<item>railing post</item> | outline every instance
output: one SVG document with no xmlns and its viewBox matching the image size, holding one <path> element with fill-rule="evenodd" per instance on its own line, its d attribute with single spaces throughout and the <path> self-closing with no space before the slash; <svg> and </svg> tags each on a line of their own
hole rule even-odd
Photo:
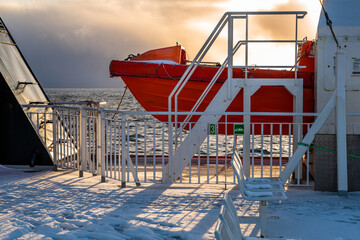
<svg viewBox="0 0 360 240">
<path fill-rule="evenodd" d="M 243 157 L 244 172 L 247 177 L 251 176 L 250 175 L 250 121 L 251 123 L 250 115 L 247 114 L 243 116 L 244 128 L 244 132 L 243 153 L 244 159 Z M 243 97 L 244 98 L 243 102 L 244 106 L 243 105 L 244 112 L 249 113 L 251 110 L 251 99 L 250 86 L 246 86 L 246 82 L 243 89 L 244 94 Z"/>
<path fill-rule="evenodd" d="M 232 99 L 232 93 L 231 89 L 232 87 L 233 71 L 233 48 L 234 50 L 233 43 L 233 17 L 230 15 L 229 14 L 228 21 L 228 63 L 228 80 L 226 81 L 227 87 L 227 99 L 230 100 Z"/>
<path fill-rule="evenodd" d="M 248 71 L 248 24 L 249 20 L 248 15 L 246 15 L 245 40 L 246 47 L 245 50 L 245 82 L 243 90 L 243 111 L 249 113 L 251 112 L 251 95 L 250 86 L 247 85 Z M 251 116 L 249 115 L 245 115 L 243 116 L 244 128 L 244 136 L 243 149 L 244 149 L 243 153 L 244 157 L 243 162 L 245 175 L 248 177 L 250 176 L 250 128 Z"/>
<path fill-rule="evenodd" d="M 122 116 L 121 125 L 121 186 L 122 188 L 126 187 L 126 157 L 127 153 L 126 146 L 126 115 L 123 114 Z"/>
<path fill-rule="evenodd" d="M 81 158 L 79 160 L 79 165 L 81 162 L 81 166 L 79 166 L 79 177 L 83 177 L 83 171 L 86 171 L 87 164 L 86 157 L 86 144 L 87 146 L 86 137 L 86 112 L 82 107 L 80 110 L 80 154 Z"/>
<path fill-rule="evenodd" d="M 339 195 L 343 196 L 347 196 L 348 189 L 347 160 L 347 154 L 346 131 L 346 108 L 345 81 L 346 71 L 345 67 L 346 63 L 346 57 L 344 53 L 341 49 L 338 49 L 336 53 L 336 124 L 337 146 L 337 165 L 338 187 L 338 191 Z"/>
<path fill-rule="evenodd" d="M 100 160 L 101 166 L 101 182 L 105 182 L 105 171 L 108 170 L 104 168 L 106 167 L 105 161 L 107 160 L 105 157 L 106 144 L 105 139 L 105 114 L 103 110 L 104 109 L 100 109 L 100 115 L 98 111 L 97 124 L 97 140 L 98 138 L 97 145 L 97 165 Z"/>
<path fill-rule="evenodd" d="M 57 149 L 57 140 L 58 142 L 57 135 L 57 120 L 55 107 L 53 107 L 53 124 L 52 129 L 53 127 L 53 157 L 54 169 L 57 169 L 58 162 Z M 46 132 L 46 129 L 45 130 Z"/>
<path fill-rule="evenodd" d="M 294 112 L 298 114 L 303 112 L 303 81 L 298 79 L 295 79 L 295 93 L 293 96 L 294 101 L 293 102 L 293 106 Z M 293 127 L 293 153 L 295 152 L 298 146 L 298 143 L 303 137 L 302 125 L 303 121 L 302 116 L 297 115 L 293 117 L 294 126 Z M 295 173 L 295 179 L 297 180 L 297 184 L 300 184 L 302 180 L 302 163 L 301 161 L 295 170 L 294 175 Z"/>
</svg>

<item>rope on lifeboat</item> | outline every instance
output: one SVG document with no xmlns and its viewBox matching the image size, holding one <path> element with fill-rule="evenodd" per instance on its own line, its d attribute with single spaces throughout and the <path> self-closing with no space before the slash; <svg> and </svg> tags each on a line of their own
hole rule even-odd
<svg viewBox="0 0 360 240">
<path fill-rule="evenodd" d="M 166 69 L 164 65 L 164 63 L 162 63 L 158 65 L 155 71 L 157 76 L 160 78 L 164 78 L 159 74 L 159 67 L 162 66 L 162 67 L 164 70 L 164 71 L 168 77 L 169 78 L 173 80 L 179 80 L 179 78 L 175 78 L 170 75 Z"/>
<path fill-rule="evenodd" d="M 129 87 L 125 86 L 124 91 L 121 98 L 116 110 L 119 110 L 123 100 L 126 92 L 128 88 Z M 115 112 L 112 118 L 113 120 L 115 118 L 116 114 Z"/>
<path fill-rule="evenodd" d="M 170 79 L 175 80 L 179 80 L 174 78 L 167 72 L 167 71 L 163 63 L 161 64 L 165 72 Z"/>
</svg>

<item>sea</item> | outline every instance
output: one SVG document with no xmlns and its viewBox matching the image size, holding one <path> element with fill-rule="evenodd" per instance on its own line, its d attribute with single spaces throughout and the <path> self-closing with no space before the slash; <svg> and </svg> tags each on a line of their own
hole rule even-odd
<svg viewBox="0 0 360 240">
<path fill-rule="evenodd" d="M 144 109 L 137 101 L 129 90 L 125 90 L 125 87 L 121 88 L 45 88 L 44 90 L 51 102 L 72 102 L 87 101 L 106 102 L 106 104 L 101 106 L 106 109 L 129 111 L 145 111 Z M 120 107 L 118 106 L 123 96 L 123 99 Z"/>
</svg>

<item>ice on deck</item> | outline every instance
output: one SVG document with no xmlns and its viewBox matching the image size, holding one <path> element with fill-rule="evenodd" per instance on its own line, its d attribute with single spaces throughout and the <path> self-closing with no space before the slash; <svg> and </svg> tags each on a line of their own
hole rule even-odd
<svg viewBox="0 0 360 240">
<path fill-rule="evenodd" d="M 27 239 L 46 239 L 50 238 L 63 239 L 77 239 L 81 238 L 106 239 L 214 239 L 214 230 L 222 202 L 224 192 L 228 191 L 236 206 L 239 216 L 249 216 L 240 219 L 242 231 L 247 235 L 254 236 L 259 235 L 259 225 L 255 224 L 257 220 L 251 217 L 257 216 L 258 204 L 240 199 L 238 186 L 228 185 L 226 191 L 223 185 L 174 184 L 170 186 L 159 184 L 144 184 L 140 187 L 131 186 L 121 189 L 118 182 L 110 180 L 105 183 L 100 183 L 98 176 L 94 177 L 90 174 L 85 174 L 84 178 L 78 178 L 78 172 L 71 170 L 49 171 L 34 173 L 25 173 L 21 171 L 11 171 L 7 172 L 3 169 L 0 176 L 0 239 L 12 239 L 16 238 Z M 335 193 L 316 192 L 302 189 L 290 189 L 287 193 L 288 199 L 280 204 L 272 203 L 268 206 L 270 214 L 281 218 L 269 220 L 269 235 L 283 236 L 288 238 L 303 239 L 357 239 L 360 234 L 360 192 L 350 193 L 348 198 L 341 198 Z"/>
</svg>

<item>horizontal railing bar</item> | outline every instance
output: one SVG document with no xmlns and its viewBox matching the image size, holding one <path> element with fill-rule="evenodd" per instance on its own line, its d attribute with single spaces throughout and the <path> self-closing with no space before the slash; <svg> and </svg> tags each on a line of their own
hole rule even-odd
<svg viewBox="0 0 360 240">
<path fill-rule="evenodd" d="M 350 112 L 352 113 L 346 113 L 347 116 L 360 116 L 360 113 L 354 113 Z"/>
<path fill-rule="evenodd" d="M 171 112 L 173 116 L 174 115 L 215 115 L 213 114 L 219 115 L 230 116 L 235 115 L 239 115 L 262 116 L 318 116 L 318 113 L 305 113 L 283 112 Z M 80 110 L 82 109 L 94 111 L 99 111 L 103 110 L 106 113 L 116 113 L 128 115 L 167 115 L 170 113 L 168 112 L 155 112 L 147 111 L 149 112 L 139 111 L 121 111 L 108 109 L 94 108 L 80 108 L 70 107 L 66 107 L 64 108 L 68 108 Z M 21 105 L 24 107 L 34 108 L 39 107 L 45 108 L 48 107 L 54 107 L 50 105 Z M 58 106 L 57 106 L 54 108 L 63 108 Z M 87 116 L 90 117 L 95 117 L 93 116 Z"/>
<path fill-rule="evenodd" d="M 241 115 L 262 116 L 317 116 L 320 114 L 316 113 L 300 113 L 288 112 L 290 113 L 282 112 L 170 112 L 174 115 L 191 115 L 189 114 L 196 115 L 212 115 L 216 114 L 216 115 L 220 114 L 226 116 L 237 115 Z M 128 115 L 132 114 L 137 115 L 166 115 L 170 113 L 168 112 L 135 112 L 127 111 L 107 110 L 103 110 L 106 112 L 125 114 Z"/>
<path fill-rule="evenodd" d="M 295 15 L 302 14 L 300 15 L 305 15 L 308 13 L 305 11 L 245 11 L 243 12 L 227 12 L 225 13 L 232 16 L 243 15 Z"/>
<path fill-rule="evenodd" d="M 75 109 L 80 109 L 79 107 L 69 106 L 63 106 L 55 105 L 49 104 L 51 105 L 38 104 L 30 105 L 32 104 L 28 104 L 24 105 L 21 105 L 22 108 L 37 108 L 35 107 L 44 108 L 58 108 Z"/>
<path fill-rule="evenodd" d="M 62 106 L 54 105 L 21 105 L 21 107 L 26 108 L 52 108 L 59 109 L 63 108 L 67 109 L 80 110 L 100 111 L 101 109 L 108 113 L 116 113 L 130 115 L 168 115 L 170 112 L 152 111 L 121 111 L 109 109 L 96 108 L 86 107 Z M 243 115 L 264 116 L 273 116 L 271 115 L 278 116 L 318 116 L 318 113 L 304 113 L 282 112 L 176 112 L 171 112 L 171 114 L 176 115 L 189 115 L 187 114 L 196 115 L 207 115 L 220 114 L 228 116 L 231 115 Z M 351 112 L 346 114 L 348 116 L 360 116 L 360 113 Z M 96 117 L 94 116 L 86 116 L 89 117 Z M 48 114 L 53 114 L 51 113 L 45 113 Z M 28 113 L 31 114 L 33 113 Z M 357 123 L 352 123 L 355 124 Z"/>
<path fill-rule="evenodd" d="M 283 66 L 279 65 L 251 65 L 247 66 L 233 66 L 233 68 L 237 69 L 241 68 L 240 69 L 248 67 L 246 68 L 294 68 L 296 67 L 298 69 L 304 69 L 307 67 L 305 66 L 286 65 L 281 65 Z"/>
<path fill-rule="evenodd" d="M 307 41 L 301 40 L 265 40 L 257 39 L 259 40 L 254 39 L 256 40 L 241 40 L 238 42 L 244 43 L 248 42 L 249 43 L 304 43 Z"/>
<path fill-rule="evenodd" d="M 266 78 L 250 78 L 246 79 L 240 78 L 232 78 L 235 80 L 245 80 L 245 82 L 261 82 L 261 85 L 265 85 L 268 81 L 268 84 L 270 84 L 270 86 L 275 86 L 280 83 L 283 84 L 293 84 L 294 82 L 294 80 L 302 80 L 302 78 L 296 78 L 298 79 L 290 78 L 270 78 L 272 79 Z M 269 81 L 270 80 L 272 81 Z"/>
</svg>

